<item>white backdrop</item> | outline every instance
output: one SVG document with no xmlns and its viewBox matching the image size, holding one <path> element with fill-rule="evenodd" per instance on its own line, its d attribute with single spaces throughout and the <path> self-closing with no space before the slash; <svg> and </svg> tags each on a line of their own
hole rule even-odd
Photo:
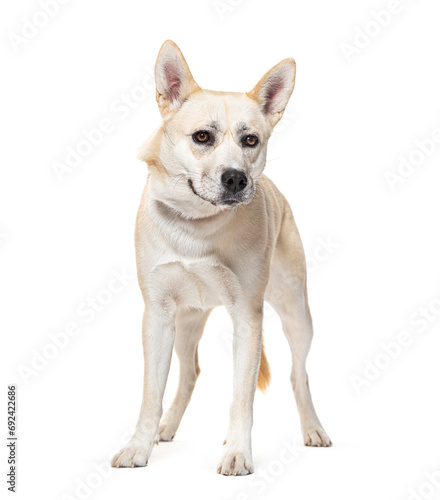
<svg viewBox="0 0 440 500">
<path fill-rule="evenodd" d="M 235 500 L 274 498 L 407 499 L 440 498 L 438 354 L 440 346 L 439 217 L 440 101 L 438 0 L 344 0 L 304 2 L 250 0 L 127 2 L 45 0 L 2 3 L 1 155 L 0 210 L 1 327 L 3 476 L 1 488 L 7 493 L 6 405 L 8 383 L 18 386 L 16 497 L 43 499 L 181 498 Z M 233 330 L 224 309 L 213 312 L 200 345 L 201 376 L 174 442 L 159 444 L 145 469 L 108 470 L 108 458 L 127 440 L 140 408 L 143 370 L 140 328 L 143 302 L 136 282 L 133 233 L 136 212 L 146 176 L 146 166 L 136 159 L 137 148 L 159 123 L 151 75 L 157 52 L 167 37 L 179 44 L 199 85 L 210 89 L 248 91 L 269 68 L 287 56 L 297 60 L 297 84 L 285 116 L 271 140 L 267 172 L 291 203 L 308 257 L 310 302 L 316 331 L 307 369 L 317 411 L 334 444 L 332 449 L 307 449 L 301 445 L 300 426 L 289 381 L 290 357 L 278 318 L 266 309 L 265 341 L 273 378 L 267 395 L 256 395 L 253 440 L 255 475 L 246 477 L 225 477 L 215 474 L 227 428 L 232 378 L 230 343 Z M 177 362 L 174 358 L 164 402 L 168 405 L 177 385 Z"/>
</svg>

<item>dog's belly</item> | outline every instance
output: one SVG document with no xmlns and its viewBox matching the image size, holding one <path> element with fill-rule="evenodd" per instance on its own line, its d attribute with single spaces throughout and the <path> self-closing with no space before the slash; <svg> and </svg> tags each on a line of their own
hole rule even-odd
<svg viewBox="0 0 440 500">
<path fill-rule="evenodd" d="M 241 294 L 241 287 L 235 274 L 228 268 L 214 259 L 207 258 L 203 259 L 184 259 L 164 261 L 157 264 L 147 277 L 147 287 L 151 298 L 156 302 L 168 306 L 172 303 L 180 307 L 190 307 L 206 309 L 222 305 L 233 306 Z"/>
</svg>

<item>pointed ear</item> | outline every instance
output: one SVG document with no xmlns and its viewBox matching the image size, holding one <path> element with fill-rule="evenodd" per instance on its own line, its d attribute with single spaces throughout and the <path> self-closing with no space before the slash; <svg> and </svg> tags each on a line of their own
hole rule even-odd
<svg viewBox="0 0 440 500">
<path fill-rule="evenodd" d="M 264 75 L 255 87 L 247 95 L 259 103 L 263 112 L 267 117 L 273 128 L 281 118 L 294 88 L 296 71 L 296 64 L 294 59 L 285 59 L 279 63 Z"/>
<path fill-rule="evenodd" d="M 155 67 L 156 97 L 159 107 L 161 113 L 164 118 L 173 112 L 177 111 L 190 94 L 201 89 L 194 80 L 187 64 L 179 48 L 174 42 L 167 40 L 162 46 L 159 52 Z"/>
</svg>

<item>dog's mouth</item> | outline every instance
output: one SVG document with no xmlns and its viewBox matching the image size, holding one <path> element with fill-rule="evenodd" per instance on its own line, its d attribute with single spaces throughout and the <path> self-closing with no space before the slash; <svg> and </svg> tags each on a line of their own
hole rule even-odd
<svg viewBox="0 0 440 500">
<path fill-rule="evenodd" d="M 238 198 L 229 198 L 221 199 L 216 201 L 210 200 L 204 197 L 197 192 L 195 188 L 191 179 L 188 179 L 188 184 L 193 193 L 200 198 L 205 201 L 213 205 L 213 206 L 224 205 L 232 206 L 237 205 L 243 202 L 243 200 Z"/>
<path fill-rule="evenodd" d="M 194 194 L 203 200 L 215 206 L 217 205 L 217 203 L 211 200 L 209 200 L 200 195 L 195 189 L 193 185 L 193 183 L 191 179 L 188 179 L 188 184 Z"/>
</svg>

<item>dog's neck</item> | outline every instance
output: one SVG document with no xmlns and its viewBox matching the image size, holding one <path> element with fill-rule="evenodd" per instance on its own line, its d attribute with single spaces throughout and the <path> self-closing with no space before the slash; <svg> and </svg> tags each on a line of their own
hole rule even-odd
<svg viewBox="0 0 440 500">
<path fill-rule="evenodd" d="M 227 209 L 228 210 L 219 211 L 211 215 L 194 217 L 181 212 L 175 207 L 160 199 L 155 199 L 152 204 L 152 208 L 159 217 L 175 224 L 190 231 L 200 231 L 209 233 L 213 233 L 218 231 L 229 223 L 234 216 L 238 207 Z"/>
</svg>

